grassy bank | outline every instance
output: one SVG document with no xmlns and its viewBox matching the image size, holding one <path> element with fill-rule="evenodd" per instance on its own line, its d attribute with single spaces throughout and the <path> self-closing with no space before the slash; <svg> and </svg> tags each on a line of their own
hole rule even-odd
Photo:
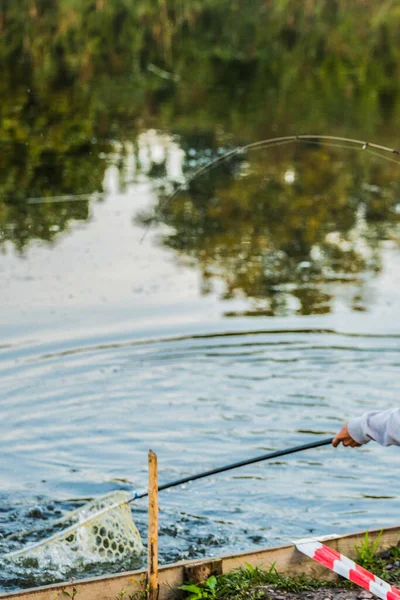
<svg viewBox="0 0 400 600">
<path fill-rule="evenodd" d="M 268 571 L 248 565 L 227 574 L 209 577 L 204 583 L 194 584 L 188 583 L 180 588 L 186 595 L 187 600 L 254 600 L 258 599 L 273 600 L 300 598 L 308 598 L 314 600 L 324 600 L 330 598 L 368 598 L 373 596 L 343 579 L 332 582 L 314 579 L 305 575 L 297 575 L 293 577 L 283 576 L 273 567 Z M 379 538 L 371 543 L 367 533 L 363 542 L 355 548 L 357 555 L 357 563 L 386 581 L 396 586 L 400 581 L 400 545 L 380 553 L 376 551 L 379 546 Z"/>
</svg>

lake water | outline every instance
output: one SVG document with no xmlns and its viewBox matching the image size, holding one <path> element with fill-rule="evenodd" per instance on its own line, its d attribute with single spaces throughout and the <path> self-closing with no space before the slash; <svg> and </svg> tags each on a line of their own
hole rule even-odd
<svg viewBox="0 0 400 600">
<path fill-rule="evenodd" d="M 371 409 L 395 406 L 400 396 L 400 166 L 398 156 L 360 144 L 316 138 L 243 151 L 243 147 L 266 138 L 307 133 L 355 138 L 398 147 L 400 110 L 397 7 L 376 1 L 348 3 L 345 10 L 333 0 L 243 3 L 221 0 L 202 3 L 163 2 L 164 9 L 154 10 L 154 2 L 91 1 L 50 3 L 30 0 L 0 8 L 1 119 L 0 124 L 0 324 L 0 554 L 7 553 L 50 533 L 57 518 L 88 500 L 114 490 L 143 489 L 147 480 L 147 453 L 150 448 L 158 453 L 160 483 L 268 452 L 334 435 L 345 419 Z M 294 538 L 397 525 L 399 501 L 399 450 L 370 444 L 357 450 L 321 448 L 195 482 L 160 494 L 160 558 L 162 562 L 225 554 L 286 543 Z M 9 590 L 143 566 L 139 559 L 120 564 L 84 565 L 76 572 L 63 563 L 52 569 L 10 568 L 0 561 L 0 590 Z M 132 504 L 133 517 L 145 541 L 147 524 L 146 501 Z M 239 147 L 226 161 L 221 157 Z"/>
<path fill-rule="evenodd" d="M 161 483 L 265 452 L 332 436 L 346 418 L 370 409 L 394 406 L 399 399 L 400 332 L 398 314 L 400 303 L 400 252 L 393 236 L 376 244 L 380 262 L 379 271 L 358 273 L 356 280 L 343 281 L 344 274 L 312 285 L 330 297 L 324 314 L 300 314 L 294 284 L 280 284 L 286 297 L 284 315 L 249 317 L 249 300 L 244 293 L 226 299 L 222 277 L 216 271 L 206 295 L 199 267 L 180 257 L 160 241 L 171 230 L 158 226 L 145 231 L 133 217 L 157 203 L 153 184 L 145 176 L 120 191 L 117 171 L 111 164 L 106 171 L 104 198 L 91 200 L 87 221 L 74 222 L 50 244 L 33 240 L 20 256 L 9 242 L 1 262 L 3 285 L 0 294 L 2 322 L 1 369 L 2 416 L 0 426 L 2 449 L 0 512 L 3 552 L 20 547 L 18 541 L 8 541 L 6 535 L 51 524 L 51 520 L 85 500 L 118 489 L 137 489 L 146 486 L 148 448 L 158 453 Z M 372 444 L 358 450 L 322 448 L 268 463 L 260 463 L 160 494 L 161 559 L 164 563 L 182 559 L 223 554 L 284 543 L 296 537 L 396 525 L 400 490 L 397 476 L 398 449 L 383 449 Z M 64 567 L 61 571 L 1 573 L 3 590 L 76 576 Z M 132 507 L 134 518 L 145 539 L 147 504 L 142 500 Z M 85 574 L 114 571 L 122 565 L 88 566 Z"/>
</svg>

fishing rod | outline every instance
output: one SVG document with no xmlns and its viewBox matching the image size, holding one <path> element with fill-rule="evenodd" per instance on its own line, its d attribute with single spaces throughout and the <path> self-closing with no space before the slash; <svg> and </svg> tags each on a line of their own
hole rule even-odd
<svg viewBox="0 0 400 600">
<path fill-rule="evenodd" d="M 217 474 L 252 464 L 284 456 L 309 449 L 315 448 L 331 444 L 334 438 L 328 438 L 310 443 L 292 447 L 244 460 L 227 465 L 202 472 L 198 474 L 190 475 L 162 485 L 158 487 L 158 491 L 162 491 L 168 489 Z M 134 494 L 132 498 L 126 502 L 129 503 L 135 500 L 148 496 L 148 491 L 142 491 L 144 492 Z"/>
<path fill-rule="evenodd" d="M 214 168 L 229 159 L 249 151 L 261 149 L 267 149 L 296 142 L 311 145 L 326 145 L 330 147 L 335 147 L 348 149 L 365 151 L 382 159 L 400 165 L 400 161 L 381 153 L 392 154 L 400 157 L 400 150 L 372 142 L 358 139 L 327 135 L 301 134 L 299 135 L 281 136 L 262 140 L 237 147 L 219 156 L 213 160 L 197 169 L 173 190 L 173 192 L 163 199 L 158 206 L 153 208 L 153 216 L 146 230 L 140 240 L 140 246 L 144 242 L 157 214 L 162 210 L 184 189 L 196 178 Z"/>
<path fill-rule="evenodd" d="M 334 438 L 328 438 L 313 442 L 272 452 L 202 472 L 197 474 L 187 476 L 162 485 L 158 487 L 158 491 L 169 489 L 194 481 L 217 474 L 252 464 L 288 455 L 302 451 L 323 446 L 330 445 Z M 103 508 L 61 531 L 54 534 L 49 537 L 30 546 L 7 554 L 4 558 L 13 559 L 17 559 L 32 551 L 44 546 L 48 546 L 54 542 L 58 542 L 68 539 L 67 536 L 74 534 L 78 528 L 85 526 L 89 523 L 97 522 L 100 517 L 111 511 L 115 510 L 136 500 L 147 497 L 149 493 L 147 489 L 141 492 L 134 492 L 127 497 Z M 91 535 L 88 529 L 87 535 Z"/>
<path fill-rule="evenodd" d="M 364 150 L 385 160 L 400 164 L 400 161 L 387 157 L 379 152 L 383 152 L 400 156 L 400 150 L 372 142 L 353 138 L 348 138 L 339 136 L 308 134 L 301 134 L 297 135 L 293 135 L 270 138 L 240 146 L 228 151 L 196 170 L 183 182 L 179 184 L 175 190 L 160 203 L 159 209 L 164 207 L 167 204 L 183 189 L 193 180 L 203 173 L 213 168 L 224 161 L 237 155 L 254 149 L 271 148 L 282 145 L 299 142 L 312 145 L 323 144 L 333 147 Z M 82 201 L 103 197 L 105 194 L 86 194 L 48 197 L 31 197 L 26 199 L 27 204 L 55 203 L 59 202 Z M 146 231 L 140 243 L 143 242 L 147 232 Z"/>
<path fill-rule="evenodd" d="M 357 139 L 337 136 L 304 134 L 304 135 L 283 136 L 261 140 L 256 142 L 252 142 L 243 146 L 239 146 L 223 154 L 195 171 L 169 195 L 161 205 L 162 208 L 167 204 L 189 183 L 203 173 L 213 168 L 218 164 L 238 154 L 251 150 L 265 148 L 269 148 L 294 142 L 301 142 L 310 144 L 323 143 L 333 147 L 340 147 L 352 149 L 368 150 L 372 149 L 400 156 L 400 151 L 396 149 L 371 142 Z M 386 160 L 393 160 L 380 154 L 376 154 L 380 157 Z M 399 160 L 394 162 L 400 164 Z"/>
</svg>

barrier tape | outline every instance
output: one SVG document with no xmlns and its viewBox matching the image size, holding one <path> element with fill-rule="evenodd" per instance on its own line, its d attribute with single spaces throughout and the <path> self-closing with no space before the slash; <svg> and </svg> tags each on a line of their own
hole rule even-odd
<svg viewBox="0 0 400 600">
<path fill-rule="evenodd" d="M 400 600 L 400 591 L 393 586 L 379 578 L 344 555 L 314 539 L 309 539 L 295 541 L 294 544 L 298 550 L 331 570 L 370 592 L 383 600 Z"/>
</svg>

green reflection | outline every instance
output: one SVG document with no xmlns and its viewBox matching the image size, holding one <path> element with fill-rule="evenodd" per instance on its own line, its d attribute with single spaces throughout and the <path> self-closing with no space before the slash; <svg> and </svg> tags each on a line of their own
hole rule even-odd
<svg viewBox="0 0 400 600">
<path fill-rule="evenodd" d="M 381 270 L 381 240 L 399 241 L 397 203 L 399 188 L 399 165 L 391 163 L 362 151 L 331 148 L 318 143 L 306 144 L 297 142 L 291 147 L 252 151 L 238 155 L 191 180 L 186 188 L 170 200 L 161 194 L 156 220 L 172 227 L 172 233 L 163 234 L 163 243 L 200 267 L 203 281 L 203 293 L 211 292 L 215 279 L 223 280 L 225 285 L 224 298 L 243 297 L 252 299 L 253 308 L 240 314 L 250 315 L 321 314 L 330 312 L 338 284 L 347 285 L 353 292 L 353 310 L 363 310 L 362 290 L 364 279 Z M 190 156 L 200 158 L 203 150 L 191 147 Z M 151 222 L 151 216 L 142 215 L 142 222 Z"/>
<path fill-rule="evenodd" d="M 368 138 L 390 145 L 396 145 L 395 125 L 399 120 L 400 55 L 398 6 L 376 0 L 278 0 L 274 2 L 227 0 L 159 0 L 20 0 L 0 5 L 1 120 L 0 125 L 0 248 L 9 243 L 22 253 L 31 240 L 54 241 L 61 232 L 67 232 L 75 220 L 88 220 L 92 195 L 102 192 L 106 167 L 112 160 L 120 169 L 122 189 L 129 145 L 137 149 L 139 135 L 149 127 L 177 136 L 189 169 L 192 160 L 208 162 L 220 149 L 275 135 L 309 132 Z M 241 172 L 245 161 L 232 162 L 219 170 L 216 179 L 193 181 L 188 198 L 181 197 L 160 216 L 180 233 L 165 242 L 202 265 L 205 292 L 214 269 L 226 280 L 226 296 L 242 292 L 263 302 L 253 310 L 275 314 L 288 311 L 283 285 L 293 285 L 299 312 L 325 312 L 330 310 L 332 291 L 317 292 L 317 283 L 327 280 L 328 265 L 336 282 L 340 273 L 348 279 L 373 268 L 379 270 L 379 254 L 376 241 L 393 221 L 391 184 L 394 175 L 369 174 L 364 163 L 316 148 L 303 149 L 284 164 L 265 162 L 261 154 L 252 158 L 250 173 Z M 351 239 L 342 244 L 327 234 L 349 237 L 359 218 L 370 232 L 363 234 L 372 256 L 367 259 Z M 28 199 L 87 195 L 87 201 L 29 204 Z M 167 164 L 153 163 L 146 176 L 168 179 Z M 302 172 L 291 185 L 282 181 L 282 172 L 294 167 Z M 367 181 L 379 181 L 379 194 L 361 187 Z M 270 179 L 262 179 L 266 163 Z M 323 258 L 314 257 L 317 247 Z"/>
</svg>

